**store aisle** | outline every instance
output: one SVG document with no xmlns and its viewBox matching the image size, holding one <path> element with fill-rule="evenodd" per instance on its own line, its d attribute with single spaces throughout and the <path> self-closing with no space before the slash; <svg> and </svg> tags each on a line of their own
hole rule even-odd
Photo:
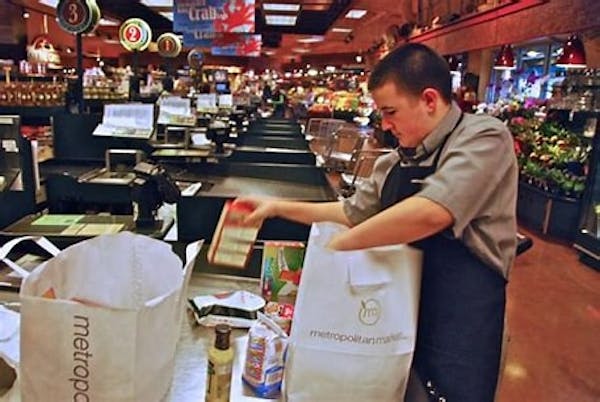
<svg viewBox="0 0 600 402">
<path fill-rule="evenodd" d="M 579 262 L 577 254 L 570 245 L 554 241 L 522 228 L 523 233 L 534 238 L 534 245 L 530 250 L 518 257 L 511 274 L 507 295 L 507 314 L 509 337 L 505 364 L 497 402 L 599 402 L 600 396 L 600 273 Z"/>
</svg>

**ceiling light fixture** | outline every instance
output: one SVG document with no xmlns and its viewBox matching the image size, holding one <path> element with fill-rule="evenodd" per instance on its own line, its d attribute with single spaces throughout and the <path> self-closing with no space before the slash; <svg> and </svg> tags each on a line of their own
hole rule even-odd
<svg viewBox="0 0 600 402">
<path fill-rule="evenodd" d="M 345 16 L 345 18 L 354 19 L 360 19 L 366 15 L 367 11 L 368 10 L 358 9 L 353 9 L 349 11 L 348 12 Z"/>
<path fill-rule="evenodd" d="M 142 0 L 139 2 L 149 7 L 172 7 L 173 5 L 173 0 Z"/>
<path fill-rule="evenodd" d="M 276 3 L 263 3 L 262 8 L 263 6 L 263 10 L 268 11 L 273 11 L 294 12 L 298 12 L 300 9 L 300 4 L 277 3 Z"/>
<path fill-rule="evenodd" d="M 161 15 L 170 20 L 173 21 L 173 17 L 174 13 L 172 12 L 160 12 Z"/>
<path fill-rule="evenodd" d="M 55 8 L 57 6 L 58 2 L 58 0 L 39 0 L 39 2 L 40 4 Z"/>
<path fill-rule="evenodd" d="M 324 36 L 311 36 L 311 37 L 299 39 L 297 41 L 301 43 L 316 43 L 324 41 Z"/>
<path fill-rule="evenodd" d="M 309 53 L 310 51 L 310 49 L 302 48 L 294 48 L 293 51 L 297 53 Z"/>
<path fill-rule="evenodd" d="M 335 27 L 331 29 L 331 32 L 342 33 L 347 33 L 352 32 L 352 30 L 351 28 Z"/>
<path fill-rule="evenodd" d="M 576 34 L 570 36 L 563 46 L 563 51 L 561 56 L 559 56 L 556 62 L 556 66 L 570 69 L 574 69 L 585 68 L 587 64 L 586 61 L 586 56 L 584 46 Z"/>
<path fill-rule="evenodd" d="M 296 25 L 297 16 L 295 15 L 291 16 L 287 15 L 279 15 L 267 14 L 269 15 L 265 15 L 266 24 L 269 25 L 292 26 Z"/>
<path fill-rule="evenodd" d="M 99 25 L 104 26 L 118 26 L 119 24 L 119 22 L 118 22 L 103 18 L 101 18 L 99 22 Z"/>
<path fill-rule="evenodd" d="M 502 45 L 500 50 L 495 60 L 494 66 L 493 68 L 497 70 L 510 70 L 515 68 L 514 56 L 511 45 Z"/>
</svg>

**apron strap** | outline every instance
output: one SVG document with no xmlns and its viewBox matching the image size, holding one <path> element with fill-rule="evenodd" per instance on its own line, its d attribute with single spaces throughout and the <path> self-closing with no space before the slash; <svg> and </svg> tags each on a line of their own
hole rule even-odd
<svg viewBox="0 0 600 402">
<path fill-rule="evenodd" d="M 462 121 L 464 116 L 464 112 L 461 112 L 461 114 L 459 118 L 453 127 L 449 132 L 444 138 L 441 144 L 438 148 L 439 150 L 436 155 L 432 164 L 435 168 L 437 171 L 437 168 L 441 155 L 443 152 L 448 140 L 460 124 Z"/>
</svg>

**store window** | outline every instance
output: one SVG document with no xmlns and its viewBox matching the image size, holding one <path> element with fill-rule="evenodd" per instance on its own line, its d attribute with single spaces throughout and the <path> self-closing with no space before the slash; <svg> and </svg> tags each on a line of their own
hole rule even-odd
<svg viewBox="0 0 600 402">
<path fill-rule="evenodd" d="M 555 66 L 556 60 L 562 50 L 562 42 L 556 41 L 547 41 L 543 42 L 513 48 L 515 60 L 515 70 L 497 70 L 493 69 L 490 78 L 490 83 L 486 96 L 486 102 L 494 103 L 501 99 L 510 99 L 516 97 L 546 99 L 551 98 L 553 86 L 560 83 L 564 78 L 566 69 Z"/>
</svg>

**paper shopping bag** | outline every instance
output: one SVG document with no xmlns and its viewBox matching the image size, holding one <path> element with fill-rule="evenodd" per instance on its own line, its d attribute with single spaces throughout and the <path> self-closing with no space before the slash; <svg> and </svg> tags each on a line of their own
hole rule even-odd
<svg viewBox="0 0 600 402">
<path fill-rule="evenodd" d="M 405 245 L 374 248 L 356 251 L 335 252 L 325 248 L 329 240 L 335 233 L 348 228 L 332 223 L 317 223 L 311 228 L 295 310 L 285 371 L 284 390 L 287 400 L 292 401 L 397 402 L 403 400 L 415 343 L 420 288 L 422 256 L 420 251 Z"/>
<path fill-rule="evenodd" d="M 159 401 L 166 395 L 172 380 L 176 344 L 180 334 L 186 288 L 196 256 L 200 249 L 201 242 L 190 244 L 187 249 L 185 266 L 166 243 L 140 235 L 125 233 L 100 236 L 71 246 L 35 269 L 24 279 L 21 291 L 21 358 L 19 375 L 23 402 L 36 401 L 96 401 L 100 402 Z"/>
</svg>

